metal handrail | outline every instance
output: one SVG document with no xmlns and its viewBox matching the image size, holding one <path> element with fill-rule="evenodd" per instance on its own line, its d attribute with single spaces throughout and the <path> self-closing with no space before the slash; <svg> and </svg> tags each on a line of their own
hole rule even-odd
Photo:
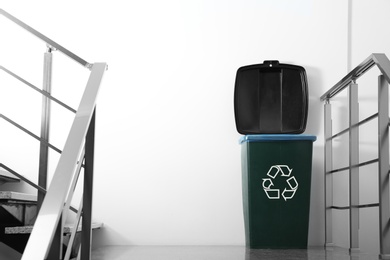
<svg viewBox="0 0 390 260">
<path fill-rule="evenodd" d="M 26 30 L 45 42 L 45 43 L 66 55 L 88 69 L 92 69 L 92 64 L 89 63 L 75 54 L 68 50 L 62 46 L 44 35 L 18 19 L 5 11 L 2 9 L 0 9 L 0 14 L 1 14 L 10 20 Z"/>
<path fill-rule="evenodd" d="M 15 78 L 23 83 L 41 94 L 60 105 L 72 112 L 76 114 L 76 110 L 67 105 L 61 101 L 55 98 L 48 93 L 40 89 L 24 79 L 14 73 L 6 68 L 0 65 L 0 70 L 2 70 L 8 74 Z"/>
<path fill-rule="evenodd" d="M 27 178 L 18 173 L 2 163 L 0 163 L 0 168 L 2 168 L 6 170 L 8 172 L 12 174 L 28 184 L 38 190 L 42 192 L 46 193 L 46 190 L 40 186 L 31 181 Z"/>
<path fill-rule="evenodd" d="M 49 251 L 51 243 L 60 220 L 66 198 L 71 184 L 76 166 L 82 149 L 84 144 L 88 128 L 95 109 L 96 100 L 102 79 L 107 66 L 106 63 L 95 63 L 92 67 L 90 76 L 68 137 L 50 185 L 37 218 L 28 243 L 23 254 L 22 260 L 40 260 L 45 258 Z"/>
<path fill-rule="evenodd" d="M 4 120 L 18 128 L 22 131 L 26 133 L 37 140 L 43 143 L 47 146 L 54 150 L 55 151 L 59 153 L 62 153 L 62 151 L 58 148 L 48 142 L 42 138 L 41 138 L 25 128 L 12 120 L 4 115 L 2 114 L 0 114 L 0 118 L 4 119 Z"/>
<path fill-rule="evenodd" d="M 354 81 L 370 69 L 375 65 L 377 66 L 384 76 L 389 83 L 390 81 L 390 62 L 387 58 L 385 54 L 379 53 L 373 53 L 365 60 L 349 73 L 329 90 L 321 96 L 321 102 L 331 98 L 336 95 Z"/>
<path fill-rule="evenodd" d="M 360 121 L 355 125 L 351 126 L 354 127 L 358 127 L 378 117 L 378 113 L 376 113 L 368 117 L 367 118 Z M 349 128 L 347 128 L 337 133 L 330 137 L 332 139 L 333 139 L 342 135 L 349 132 Z"/>
</svg>

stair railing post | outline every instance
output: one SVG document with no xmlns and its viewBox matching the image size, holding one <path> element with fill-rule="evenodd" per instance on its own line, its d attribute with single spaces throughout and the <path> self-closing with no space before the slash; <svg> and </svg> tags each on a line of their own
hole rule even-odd
<svg viewBox="0 0 390 260">
<path fill-rule="evenodd" d="M 388 94 L 389 96 L 388 84 L 384 76 L 380 75 L 378 78 L 378 142 L 379 168 L 378 172 L 379 174 L 378 178 L 379 184 L 379 223 L 380 255 L 380 259 L 390 259 L 390 203 L 389 172 L 390 168 L 389 163 L 389 102 Z"/>
<path fill-rule="evenodd" d="M 333 195 L 333 177 L 331 172 L 332 168 L 332 132 L 331 105 L 328 98 L 324 106 L 324 113 L 325 125 L 324 123 L 325 131 L 325 146 L 324 157 L 325 163 L 324 162 L 325 171 L 325 205 L 325 247 L 329 247 L 333 246 L 332 220 L 332 215 Z"/>
<path fill-rule="evenodd" d="M 41 125 L 41 138 L 46 142 L 45 144 L 42 140 L 40 144 L 39 166 L 38 185 L 45 189 L 47 188 L 48 157 L 49 149 L 47 145 L 49 141 L 50 117 L 50 99 L 45 96 L 42 96 L 42 102 Z M 43 90 L 49 94 L 51 93 L 52 75 L 52 50 L 49 46 L 47 51 L 44 55 L 43 82 Z M 38 191 L 38 211 L 42 204 L 45 195 L 42 191 Z"/>
<path fill-rule="evenodd" d="M 358 85 L 353 81 L 349 87 L 349 205 L 350 203 L 349 215 L 350 251 L 355 252 L 359 251 L 359 182 L 359 167 L 357 166 L 359 163 L 359 114 L 358 91 Z"/>
<path fill-rule="evenodd" d="M 93 181 L 94 159 L 95 125 L 96 109 L 95 107 L 87 133 L 85 146 L 84 175 L 83 205 L 82 225 L 81 244 L 81 260 L 91 260 L 92 229 L 92 215 L 93 193 Z"/>
<path fill-rule="evenodd" d="M 51 107 L 50 100 L 47 96 L 42 96 L 41 130 L 41 136 L 42 140 L 40 144 L 39 169 L 38 181 L 38 185 L 45 189 L 47 188 L 48 170 L 48 164 L 49 148 L 47 144 L 49 141 L 50 123 Z M 42 90 L 50 95 L 52 88 L 52 64 L 53 60 L 52 49 L 49 45 L 47 51 L 44 55 L 43 82 Z M 62 221 L 60 220 L 52 242 L 52 244 L 48 254 L 49 259 L 56 259 L 61 257 L 62 253 L 62 243 L 63 239 L 62 234 Z M 44 192 L 38 190 L 38 199 L 37 206 L 39 210 L 43 202 L 45 196 Z M 42 142 L 45 141 L 46 143 Z"/>
</svg>

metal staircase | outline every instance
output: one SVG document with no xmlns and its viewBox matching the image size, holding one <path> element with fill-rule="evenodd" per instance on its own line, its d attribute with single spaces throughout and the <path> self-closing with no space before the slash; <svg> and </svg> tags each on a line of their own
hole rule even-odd
<svg viewBox="0 0 390 260">
<path fill-rule="evenodd" d="M 0 160 L 0 242 L 4 243 L 22 253 L 22 260 L 50 260 L 75 258 L 85 260 L 90 259 L 92 230 L 101 227 L 101 224 L 92 224 L 92 209 L 94 150 L 96 107 L 96 101 L 103 76 L 107 68 L 107 63 L 89 63 L 49 38 L 29 26 L 0 8 L 0 14 L 23 29 L 34 35 L 46 44 L 48 50 L 44 53 L 43 88 L 38 88 L 25 79 L 1 65 L 0 70 L 11 78 L 38 92 L 42 95 L 42 109 L 40 134 L 34 133 L 0 112 L 0 118 L 14 127 L 16 131 L 21 131 L 38 141 L 40 145 L 39 158 L 38 183 L 32 181 L 8 166 L 6 162 Z M 53 62 L 52 58 L 55 51 L 60 52 L 84 67 L 90 71 L 90 75 L 77 110 L 72 108 L 51 95 L 52 73 Z M 74 114 L 74 119 L 63 149 L 59 149 L 50 143 L 49 138 L 51 107 L 53 101 Z M 2 190 L 3 184 L 11 182 L 16 183 L 24 182 L 33 187 L 37 190 L 37 194 L 28 194 L 12 191 Z M 49 184 L 48 179 L 48 161 L 49 148 L 60 154 L 59 160 Z M 83 175 L 82 196 L 78 207 L 71 206 L 73 196 L 78 180 Z M 73 218 L 67 218 L 73 212 Z"/>
</svg>

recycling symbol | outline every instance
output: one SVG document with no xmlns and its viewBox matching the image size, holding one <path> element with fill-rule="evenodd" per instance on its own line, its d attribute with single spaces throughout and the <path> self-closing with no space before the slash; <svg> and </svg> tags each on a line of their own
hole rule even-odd
<svg viewBox="0 0 390 260">
<path fill-rule="evenodd" d="M 272 165 L 268 171 L 267 176 L 270 178 L 262 178 L 263 182 L 262 185 L 265 192 L 268 198 L 274 200 L 278 200 L 282 196 L 285 201 L 289 200 L 293 198 L 298 188 L 298 183 L 294 176 L 291 176 L 292 170 L 286 165 Z M 281 193 L 281 189 L 274 188 L 274 182 L 278 176 L 284 179 L 286 184 L 283 191 Z"/>
</svg>

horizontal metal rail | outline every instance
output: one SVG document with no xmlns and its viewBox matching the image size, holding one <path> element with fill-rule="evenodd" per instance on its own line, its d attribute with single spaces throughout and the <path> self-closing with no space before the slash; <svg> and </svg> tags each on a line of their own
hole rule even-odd
<svg viewBox="0 0 390 260">
<path fill-rule="evenodd" d="M 29 82 L 25 80 L 11 71 L 4 67 L 0 65 L 0 70 L 2 70 L 13 77 L 17 79 L 23 83 L 41 94 L 60 105 L 72 112 L 76 114 L 76 110 L 67 105 L 59 100 L 50 95 L 49 93 L 40 89 Z"/>
<path fill-rule="evenodd" d="M 0 14 L 1 14 L 16 24 L 34 35 L 43 41 L 50 46 L 58 50 L 64 54 L 77 62 L 83 66 L 89 69 L 91 69 L 92 65 L 86 61 L 57 43 L 31 27 L 15 17 L 8 13 L 2 9 L 0 9 Z"/>
<path fill-rule="evenodd" d="M 62 153 L 62 151 L 53 145 L 49 143 L 44 139 L 43 139 L 20 125 L 9 118 L 2 114 L 0 114 L 0 118 L 2 118 L 6 121 L 18 128 L 32 137 L 39 141 L 44 143 L 46 145 L 51 148 L 55 151 L 59 153 Z"/>
<path fill-rule="evenodd" d="M 70 188 L 76 166 L 82 149 L 84 144 L 88 128 L 92 118 L 100 85 L 106 68 L 106 63 L 95 63 L 92 67 L 90 76 L 88 82 L 75 118 L 56 169 L 49 188 L 36 221 L 28 243 L 23 254 L 22 260 L 41 260 L 45 259 L 51 245 L 52 240 L 57 229 L 62 213 L 67 194 Z"/>
<path fill-rule="evenodd" d="M 371 164 L 376 163 L 378 162 L 378 158 L 376 159 L 375 159 L 363 162 L 356 165 L 348 166 L 340 168 L 334 169 L 328 172 L 325 173 L 333 173 L 345 171 L 350 169 L 353 168 L 361 167 L 367 165 Z"/>
<path fill-rule="evenodd" d="M 390 81 L 390 63 L 385 54 L 375 53 L 371 55 L 354 69 L 329 90 L 321 96 L 321 102 L 331 98 L 336 95 L 354 81 L 375 65 L 377 66 L 384 76 L 389 83 Z"/>
<path fill-rule="evenodd" d="M 379 207 L 379 203 L 373 203 L 369 204 L 363 204 L 355 206 L 333 206 L 329 207 L 332 209 L 341 210 L 347 210 L 353 208 L 364 208 Z"/>
<path fill-rule="evenodd" d="M 15 171 L 8 167 L 2 163 L 0 163 L 0 168 L 2 168 L 6 170 L 7 171 L 20 179 L 33 187 L 42 192 L 46 193 L 46 190 L 40 186 L 31 181 L 25 177 L 21 175 Z"/>
<path fill-rule="evenodd" d="M 358 127 L 378 117 L 378 113 L 377 113 L 375 114 L 374 114 L 361 121 L 357 124 L 352 126 L 353 127 Z M 347 128 L 338 133 L 335 134 L 330 138 L 333 139 L 342 135 L 349 132 L 350 128 Z"/>
</svg>

